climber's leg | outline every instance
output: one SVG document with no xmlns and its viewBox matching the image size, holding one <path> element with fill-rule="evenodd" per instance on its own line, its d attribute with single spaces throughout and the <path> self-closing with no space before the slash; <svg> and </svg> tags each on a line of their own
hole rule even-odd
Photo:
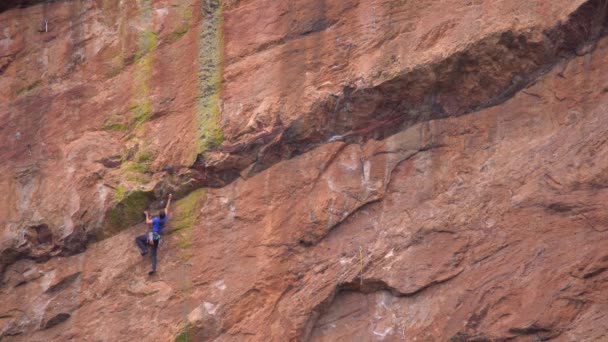
<svg viewBox="0 0 608 342">
<path fill-rule="evenodd" d="M 145 255 L 148 253 L 147 242 L 147 234 L 143 234 L 145 235 L 141 235 L 136 238 L 136 243 L 138 246 L 140 250 L 141 255 Z"/>
<path fill-rule="evenodd" d="M 149 271 L 149 274 L 153 274 L 156 272 L 157 260 L 157 252 L 160 239 L 156 241 L 154 241 L 154 245 L 152 247 L 152 269 L 150 273 Z"/>
</svg>

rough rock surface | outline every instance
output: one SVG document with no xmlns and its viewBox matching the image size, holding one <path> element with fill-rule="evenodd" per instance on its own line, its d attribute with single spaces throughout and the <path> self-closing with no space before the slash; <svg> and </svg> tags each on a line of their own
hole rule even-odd
<svg viewBox="0 0 608 342">
<path fill-rule="evenodd" d="M 319 341 L 486 341 L 517 340 L 601 341 L 607 338 L 606 293 L 608 213 L 602 206 L 608 199 L 608 144 L 608 73 L 607 0 L 546 1 L 254 0 L 65 1 L 14 1 L 0 9 L 0 168 L 0 273 L 0 339 L 10 341 L 118 340 Z M 158 276 L 147 277 L 149 262 L 138 254 L 132 239 L 145 230 L 140 211 L 157 206 L 170 190 L 179 197 L 161 250 Z"/>
</svg>

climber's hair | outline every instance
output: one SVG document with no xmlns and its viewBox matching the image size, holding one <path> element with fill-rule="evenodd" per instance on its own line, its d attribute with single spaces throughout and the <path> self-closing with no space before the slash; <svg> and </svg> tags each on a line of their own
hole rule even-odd
<svg viewBox="0 0 608 342">
<path fill-rule="evenodd" d="M 162 220 L 163 219 L 166 217 L 166 214 L 164 210 L 160 210 L 159 212 L 159 216 Z"/>
</svg>

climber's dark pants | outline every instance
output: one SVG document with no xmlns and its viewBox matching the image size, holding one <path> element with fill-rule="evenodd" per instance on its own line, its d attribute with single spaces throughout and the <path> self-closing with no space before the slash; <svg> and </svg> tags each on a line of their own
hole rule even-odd
<svg viewBox="0 0 608 342">
<path fill-rule="evenodd" d="M 142 255 L 144 255 L 148 253 L 148 234 L 143 234 L 145 235 L 141 235 L 136 238 L 136 242 L 139 248 Z M 154 272 L 156 271 L 157 259 L 157 253 L 158 245 L 160 240 L 156 241 L 155 240 L 152 246 L 152 271 Z"/>
</svg>

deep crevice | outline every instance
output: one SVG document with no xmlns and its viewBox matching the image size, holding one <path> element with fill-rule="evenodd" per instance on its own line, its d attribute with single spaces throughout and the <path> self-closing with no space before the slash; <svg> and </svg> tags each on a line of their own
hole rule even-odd
<svg viewBox="0 0 608 342">
<path fill-rule="evenodd" d="M 59 313 L 47 321 L 47 323 L 45 324 L 43 329 L 49 329 L 59 324 L 64 322 L 69 319 L 71 315 L 67 313 Z"/>
<path fill-rule="evenodd" d="M 77 280 L 78 280 L 81 274 L 81 272 L 77 272 L 75 273 L 70 275 L 63 278 L 61 281 L 54 285 L 48 288 L 45 292 L 45 294 L 53 294 L 61 291 L 68 287 Z"/>
</svg>

